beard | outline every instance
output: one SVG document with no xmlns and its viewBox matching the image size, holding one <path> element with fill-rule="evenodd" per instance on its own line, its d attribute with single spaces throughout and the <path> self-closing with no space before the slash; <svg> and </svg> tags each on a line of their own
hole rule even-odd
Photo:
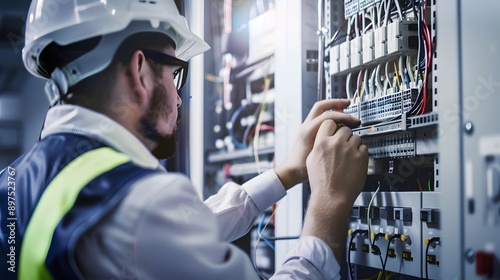
<svg viewBox="0 0 500 280">
<path fill-rule="evenodd" d="M 166 118 L 170 112 L 165 111 L 168 107 L 167 101 L 165 97 L 166 93 L 165 87 L 157 83 L 152 93 L 152 97 L 148 108 L 145 115 L 141 117 L 139 124 L 139 132 L 146 138 L 156 143 L 156 147 L 152 150 L 152 154 L 158 159 L 161 160 L 168 159 L 174 156 L 177 150 L 176 128 L 175 126 L 171 134 L 163 135 L 159 132 L 157 123 L 160 118 Z M 179 123 L 179 116 L 176 122 Z"/>
</svg>

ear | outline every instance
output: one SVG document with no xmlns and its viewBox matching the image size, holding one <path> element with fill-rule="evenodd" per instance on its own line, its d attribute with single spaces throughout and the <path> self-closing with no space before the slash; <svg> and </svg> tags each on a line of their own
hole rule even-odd
<svg viewBox="0 0 500 280">
<path fill-rule="evenodd" d="M 131 93 L 133 100 L 137 101 L 141 106 L 147 103 L 149 93 L 153 88 L 153 82 L 151 78 L 151 70 L 148 63 L 146 62 L 146 58 L 141 50 L 136 50 L 133 54 L 130 60 L 129 66 L 131 79 L 132 91 Z"/>
</svg>

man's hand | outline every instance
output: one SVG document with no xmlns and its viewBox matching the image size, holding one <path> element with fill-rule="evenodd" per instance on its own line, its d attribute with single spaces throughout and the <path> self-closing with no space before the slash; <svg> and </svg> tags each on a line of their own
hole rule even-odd
<svg viewBox="0 0 500 280">
<path fill-rule="evenodd" d="M 319 129 L 315 140 L 314 147 L 307 159 L 307 165 L 311 190 L 311 196 L 317 196 L 323 200 L 330 201 L 334 200 L 351 204 L 353 203 L 363 188 L 367 172 L 368 158 L 368 150 L 366 146 L 362 144 L 360 137 L 352 134 L 351 129 L 345 126 L 339 127 L 333 120 L 326 120 L 321 125 Z"/>
<path fill-rule="evenodd" d="M 352 134 L 351 128 L 344 126 L 339 127 L 333 120 L 326 120 L 320 126 L 311 152 L 307 159 L 307 166 L 311 191 L 311 195 L 303 229 L 302 236 L 315 236 L 325 241 L 330 247 L 339 262 L 342 258 L 344 249 L 347 229 L 347 222 L 352 205 L 363 188 L 367 173 L 368 157 L 368 148 L 362 144 L 360 137 Z"/>
<path fill-rule="evenodd" d="M 347 99 L 329 99 L 316 102 L 303 123 L 300 128 L 298 137 L 286 160 L 279 166 L 275 170 L 277 175 L 287 190 L 295 185 L 307 180 L 308 176 L 306 166 L 306 159 L 311 151 L 315 142 L 316 135 L 321 124 L 326 120 L 333 120 L 335 123 L 345 125 L 352 128 L 361 125 L 359 120 L 346 114 L 342 113 L 343 109 L 347 107 L 351 102 Z"/>
</svg>

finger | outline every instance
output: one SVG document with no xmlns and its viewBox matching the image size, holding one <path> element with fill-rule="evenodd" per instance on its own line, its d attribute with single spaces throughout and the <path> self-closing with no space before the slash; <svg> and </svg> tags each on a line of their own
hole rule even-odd
<svg viewBox="0 0 500 280">
<path fill-rule="evenodd" d="M 342 127 L 338 129 L 333 137 L 334 137 L 344 142 L 348 142 L 352 135 L 352 131 L 349 127 L 345 126 Z"/>
<path fill-rule="evenodd" d="M 358 119 L 350 115 L 341 112 L 331 111 L 326 111 L 321 115 L 316 118 L 321 118 L 324 120 L 328 118 L 333 120 L 338 124 L 342 124 L 352 128 L 358 127 L 361 123 L 362 122 Z"/>
<path fill-rule="evenodd" d="M 337 130 L 337 124 L 332 120 L 325 120 L 320 126 L 317 133 L 317 137 L 315 138 L 315 142 L 323 136 L 323 137 L 327 137 L 331 136 L 335 134 Z"/>
<path fill-rule="evenodd" d="M 310 121 L 308 125 L 307 131 L 307 135 L 316 135 L 318 129 L 323 122 L 327 120 L 333 120 L 337 124 L 345 124 L 350 127 L 354 127 L 359 126 L 360 122 L 359 120 L 349 115 L 343 113 L 332 111 L 328 111 L 315 118 Z"/>
<path fill-rule="evenodd" d="M 361 144 L 359 147 L 359 152 L 360 150 L 363 154 L 364 153 L 368 154 L 368 148 L 365 144 Z"/>
<path fill-rule="evenodd" d="M 325 99 L 327 100 L 322 100 L 315 103 L 308 115 L 306 119 L 306 121 L 312 120 L 313 119 L 320 115 L 324 112 L 328 110 L 341 110 L 345 108 L 350 105 L 350 100 L 348 99 Z"/>
<path fill-rule="evenodd" d="M 359 149 L 359 148 L 362 143 L 362 142 L 361 138 L 357 135 L 353 135 L 349 138 L 348 143 L 349 143 L 354 146 L 354 147 Z"/>
</svg>

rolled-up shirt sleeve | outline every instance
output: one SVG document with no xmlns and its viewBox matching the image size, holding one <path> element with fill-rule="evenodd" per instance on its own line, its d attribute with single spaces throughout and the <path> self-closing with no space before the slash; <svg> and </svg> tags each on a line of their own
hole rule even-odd
<svg viewBox="0 0 500 280">
<path fill-rule="evenodd" d="M 220 229 L 221 239 L 225 241 L 232 241 L 244 235 L 250 230 L 256 217 L 262 212 L 271 206 L 285 196 L 286 192 L 281 182 L 273 170 L 269 170 L 252 179 L 240 186 L 240 185 L 231 182 L 226 184 L 220 189 L 218 193 L 212 196 L 205 201 L 205 205 L 216 215 Z"/>
<path fill-rule="evenodd" d="M 313 236 L 306 236 L 301 238 L 294 248 L 289 252 L 283 265 L 274 275 L 271 279 L 273 280 L 284 279 L 297 279 L 320 280 L 340 279 L 340 267 L 331 250 L 323 240 Z"/>
</svg>

